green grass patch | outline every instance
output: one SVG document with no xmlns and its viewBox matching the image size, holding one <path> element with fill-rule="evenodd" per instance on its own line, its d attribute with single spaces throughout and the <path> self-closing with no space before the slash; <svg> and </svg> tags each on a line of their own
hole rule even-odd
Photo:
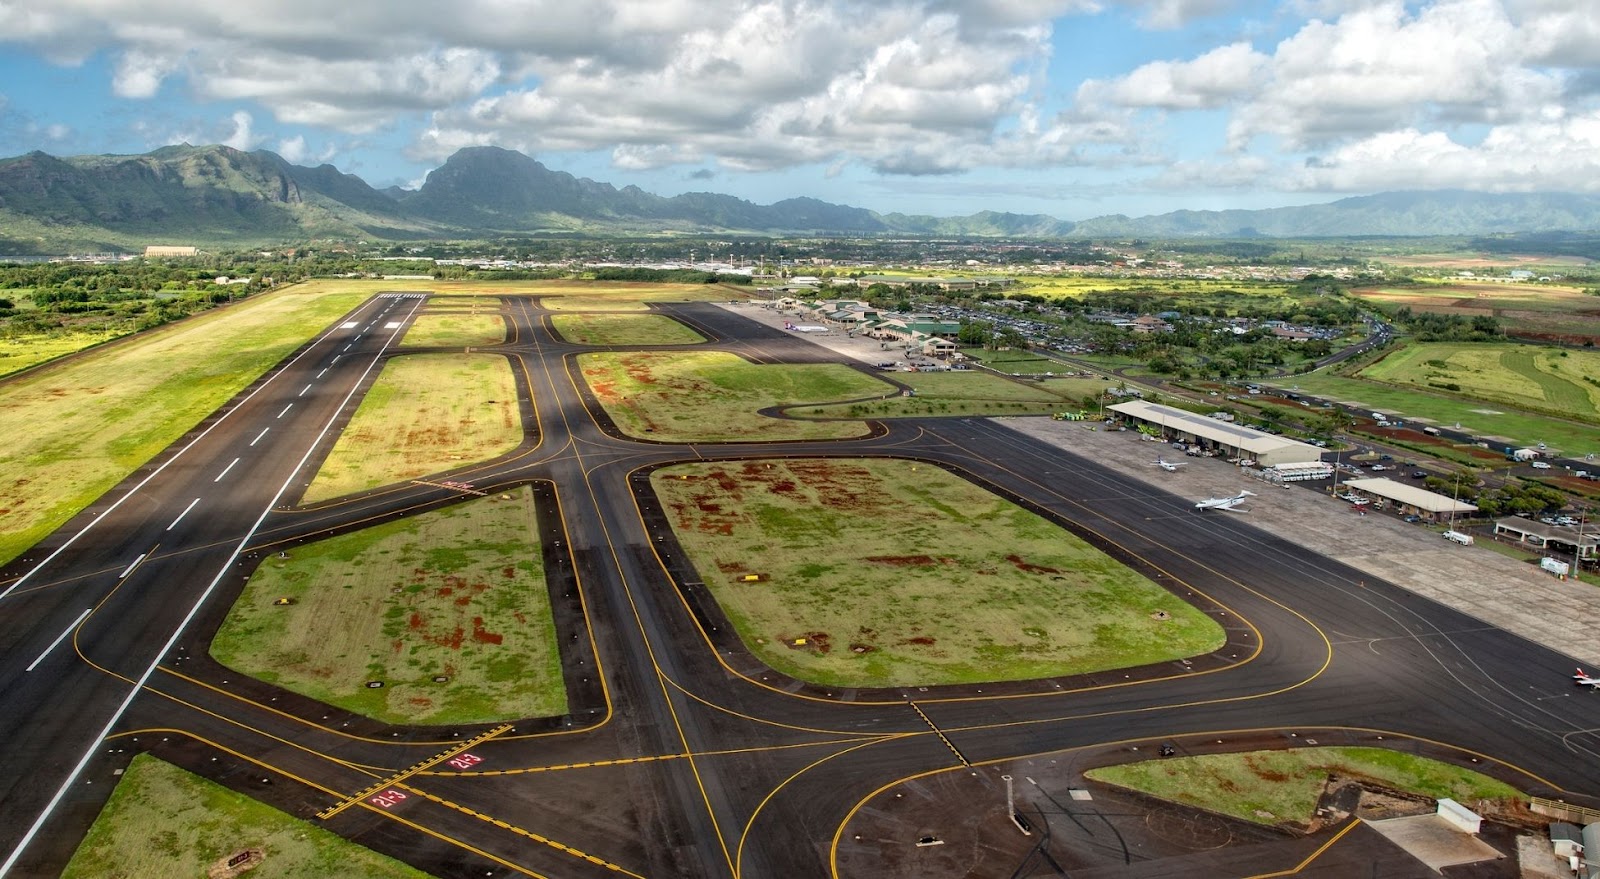
<svg viewBox="0 0 1600 879">
<path fill-rule="evenodd" d="M 86 349 L 125 334 L 112 331 L 89 332 L 84 330 L 42 334 L 17 335 L 0 338 L 0 376 L 12 374 L 47 361 Z"/>
<path fill-rule="evenodd" d="M 501 315 L 494 314 L 425 313 L 415 319 L 403 337 L 403 345 L 411 347 L 457 347 L 494 345 L 503 343 L 506 339 L 507 322 Z"/>
<path fill-rule="evenodd" d="M 1448 797 L 1468 805 L 1479 800 L 1509 799 L 1522 796 L 1516 789 L 1476 772 L 1429 759 L 1385 749 L 1353 747 L 1322 747 L 1169 758 L 1088 770 L 1086 778 L 1136 790 L 1167 800 L 1214 811 L 1252 822 L 1268 824 L 1309 823 L 1329 772 L 1354 777 L 1432 798 Z"/>
<path fill-rule="evenodd" d="M 10 561 L 180 437 L 277 362 L 370 294 L 372 286 L 358 283 L 314 282 L 259 296 L 49 366 L 0 384 L 0 434 L 7 438 L 0 455 L 0 539 L 0 562 Z"/>
<path fill-rule="evenodd" d="M 1070 401 L 1038 382 L 1019 382 L 988 373 L 971 371 L 895 373 L 894 378 L 915 390 L 915 396 L 894 396 L 878 401 L 795 408 L 788 413 L 800 417 L 888 418 L 899 417 L 1047 414 L 1062 410 Z"/>
<path fill-rule="evenodd" d="M 505 495 L 476 500 L 295 548 L 286 559 L 270 556 L 253 575 L 213 641 L 211 655 L 228 667 L 359 714 L 392 723 L 429 724 L 477 723 L 565 713 L 565 693 L 535 524 L 531 489 L 524 487 Z M 386 682 L 379 690 L 364 686 L 375 679 Z M 280 597 L 294 600 L 293 605 L 274 604 Z"/>
<path fill-rule="evenodd" d="M 470 354 L 420 354 L 389 359 L 305 493 L 302 503 L 313 503 L 486 460 L 516 449 L 524 437 L 517 401 L 518 393 L 509 362 L 500 356 Z"/>
<path fill-rule="evenodd" d="M 1041 517 L 933 466 L 893 460 L 776 460 L 682 465 L 656 471 L 652 480 L 682 544 L 750 650 L 773 669 L 801 679 L 834 686 L 906 686 L 1027 679 L 1098 671 L 1203 654 L 1219 647 L 1225 640 L 1220 626 L 1175 596 Z"/>
<path fill-rule="evenodd" d="M 1053 373 L 1076 372 L 1075 368 L 1061 362 L 1044 357 L 1029 351 L 1008 350 L 998 351 L 980 348 L 963 348 L 961 353 L 973 360 L 1004 373 L 1031 375 Z"/>
<path fill-rule="evenodd" d="M 786 440 L 850 438 L 867 434 L 867 426 L 858 422 L 810 421 L 772 418 L 757 414 L 763 408 L 883 395 L 895 390 L 884 382 L 837 364 L 757 365 L 725 352 L 633 352 L 583 354 L 577 361 L 595 396 L 622 431 L 632 436 L 674 442 L 725 442 L 745 440 Z"/>
<path fill-rule="evenodd" d="M 1600 375 L 1600 352 L 1528 345 L 1489 343 L 1413 343 L 1393 352 L 1360 372 L 1360 377 L 1423 388 L 1455 384 L 1464 395 L 1527 409 L 1540 409 L 1566 417 L 1600 422 L 1600 387 L 1583 382 L 1584 377 Z"/>
<path fill-rule="evenodd" d="M 254 879 L 322 879 L 332 876 L 360 879 L 426 879 L 427 874 L 341 838 L 328 831 L 148 755 L 140 753 L 121 776 L 106 805 L 62 874 L 63 879 L 164 879 L 205 876 L 212 865 L 245 848 L 263 851 L 265 860 L 247 874 Z"/>
<path fill-rule="evenodd" d="M 683 324 L 664 315 L 592 312 L 579 312 L 552 316 L 551 322 L 556 331 L 569 342 L 592 345 L 660 345 L 693 344 L 706 341 L 703 336 Z"/>
</svg>

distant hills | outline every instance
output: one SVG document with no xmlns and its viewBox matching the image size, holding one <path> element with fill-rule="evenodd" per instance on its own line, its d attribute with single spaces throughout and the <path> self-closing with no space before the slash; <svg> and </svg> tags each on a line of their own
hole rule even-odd
<svg viewBox="0 0 1600 879">
<path fill-rule="evenodd" d="M 216 247 L 269 245 L 317 238 L 409 240 L 563 232 L 613 235 L 661 232 L 797 235 L 1052 238 L 1297 238 L 1380 236 L 1464 236 L 1600 230 L 1600 196 L 1560 194 L 1490 194 L 1455 191 L 1385 193 L 1317 205 L 1259 210 L 1187 211 L 1137 218 L 1106 216 L 1074 223 L 1047 216 L 986 211 L 963 217 L 887 214 L 801 197 L 764 205 L 712 192 L 666 197 L 554 171 L 520 152 L 491 147 L 464 148 L 430 173 L 419 190 L 378 189 L 329 165 L 305 168 L 266 150 L 246 152 L 223 146 L 178 145 L 135 156 L 54 157 L 39 151 L 0 161 L 0 253 L 37 254 L 141 248 L 148 243 L 193 243 Z"/>
</svg>

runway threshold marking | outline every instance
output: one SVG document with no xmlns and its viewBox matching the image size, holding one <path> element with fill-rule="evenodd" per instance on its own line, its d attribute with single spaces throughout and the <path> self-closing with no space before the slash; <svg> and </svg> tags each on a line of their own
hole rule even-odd
<svg viewBox="0 0 1600 879">
<path fill-rule="evenodd" d="M 401 772 L 383 779 L 360 792 L 350 796 L 316 814 L 319 819 L 326 821 L 353 805 L 376 795 L 412 776 L 442 762 L 452 759 L 484 741 L 514 728 L 512 724 L 504 724 L 465 741 Z"/>
<path fill-rule="evenodd" d="M 249 444 L 250 447 L 254 447 L 268 432 L 271 428 L 264 428 Z"/>
<path fill-rule="evenodd" d="M 65 628 L 37 658 L 25 668 L 25 672 L 31 672 L 92 612 L 92 608 L 86 608 L 69 626 Z"/>
<path fill-rule="evenodd" d="M 907 703 L 959 760 L 963 766 L 969 767 L 972 765 L 963 754 L 940 729 L 932 720 L 914 701 L 908 700 Z"/>
<path fill-rule="evenodd" d="M 194 498 L 183 510 L 169 525 L 165 530 L 170 531 L 179 524 L 182 519 L 200 502 L 201 498 Z"/>
<path fill-rule="evenodd" d="M 551 839 L 430 793 L 409 787 L 406 789 L 418 796 L 445 807 L 552 848 L 563 853 L 586 861 L 614 872 L 639 879 L 645 878 L 614 863 Z"/>
<path fill-rule="evenodd" d="M 221 481 L 235 465 L 239 462 L 240 458 L 236 457 L 214 478 L 213 482 L 216 483 Z"/>
</svg>

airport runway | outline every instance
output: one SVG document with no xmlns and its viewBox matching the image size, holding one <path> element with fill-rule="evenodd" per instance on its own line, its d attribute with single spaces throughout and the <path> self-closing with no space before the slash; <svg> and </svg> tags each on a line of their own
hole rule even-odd
<svg viewBox="0 0 1600 879">
<path fill-rule="evenodd" d="M 293 504 L 425 297 L 389 293 L 365 303 L 0 575 L 0 856 L 10 877 L 58 874 L 132 754 L 145 750 L 440 876 L 822 877 L 832 875 L 843 825 L 877 791 L 909 777 L 945 770 L 981 772 L 1002 761 L 1080 748 L 1313 737 L 1393 743 L 1481 765 L 1527 791 L 1593 804 L 1600 784 L 1600 696 L 1570 686 L 1567 658 L 1254 529 L 1246 518 L 1216 513 L 980 418 L 887 421 L 867 439 L 833 442 L 674 445 L 626 438 L 607 420 L 579 377 L 572 355 L 598 349 L 561 340 L 536 299 L 503 297 L 509 342 L 489 349 L 510 358 L 522 390 L 530 435 L 514 453 L 440 477 L 491 492 L 534 485 L 571 706 L 567 716 L 472 728 L 395 728 L 341 712 L 231 673 L 206 657 L 207 641 L 259 558 L 316 538 L 465 500 L 443 485 L 405 484 L 304 508 Z M 903 456 L 945 467 L 1052 517 L 1215 617 L 1229 634 L 1224 648 L 1193 660 L 1057 680 L 921 690 L 842 690 L 813 687 L 766 670 L 745 651 L 675 544 L 647 486 L 651 468 L 685 460 L 823 456 Z M 832 352 L 706 304 L 657 305 L 725 349 L 760 362 L 832 362 Z"/>
</svg>

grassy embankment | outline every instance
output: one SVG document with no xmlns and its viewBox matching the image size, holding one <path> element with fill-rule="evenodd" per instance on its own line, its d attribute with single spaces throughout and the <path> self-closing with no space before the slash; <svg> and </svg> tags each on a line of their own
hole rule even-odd
<svg viewBox="0 0 1600 879">
<path fill-rule="evenodd" d="M 753 653 L 779 672 L 816 683 L 839 686 L 900 686 L 1030 679 L 1124 667 L 1202 654 L 1220 647 L 1225 637 L 1217 624 L 1175 596 L 1053 524 L 940 469 L 904 461 L 835 460 L 686 464 L 656 471 L 652 483 L 695 566 Z"/>
<path fill-rule="evenodd" d="M 497 345 L 506 341 L 507 325 L 505 319 L 497 314 L 446 313 L 424 313 L 415 319 L 402 338 L 402 344 L 407 347 L 461 347 Z"/>
<path fill-rule="evenodd" d="M 0 562 L 10 561 L 174 441 L 292 351 L 380 287 L 367 282 L 310 282 L 258 297 L 167 326 L 0 383 L 0 435 L 7 437 L 0 459 L 0 517 Z"/>
<path fill-rule="evenodd" d="M 1382 785 L 1433 798 L 1448 797 L 1469 805 L 1476 800 L 1516 798 L 1522 795 L 1514 788 L 1476 772 L 1440 762 L 1385 749 L 1353 747 L 1325 747 L 1169 758 L 1093 769 L 1084 774 L 1090 779 L 1136 790 L 1167 800 L 1214 811 L 1252 822 L 1268 824 L 1309 823 L 1329 773 L 1371 780 Z"/>
<path fill-rule="evenodd" d="M 702 335 L 679 322 L 663 315 L 622 313 L 589 313 L 575 312 L 554 315 L 551 321 L 556 332 L 569 342 L 592 345 L 669 345 L 702 343 L 706 340 Z"/>
<path fill-rule="evenodd" d="M 517 404 L 517 390 L 509 361 L 496 355 L 422 354 L 389 359 L 301 499 L 307 504 L 488 460 L 517 448 L 524 435 Z"/>
<path fill-rule="evenodd" d="M 427 874 L 346 840 L 314 824 L 296 818 L 143 753 L 135 757 L 63 873 L 63 879 L 163 879 L 206 876 L 209 867 L 243 849 L 263 850 L 266 859 L 247 875 L 267 879 L 324 879 L 333 875 L 350 879 L 426 879 Z"/>
<path fill-rule="evenodd" d="M 771 418 L 757 414 L 762 408 L 878 396 L 895 392 L 892 386 L 844 366 L 832 364 L 758 365 L 724 352 L 586 353 L 577 359 L 583 374 L 599 402 L 624 433 L 635 437 L 674 442 L 722 442 L 853 438 L 868 434 L 867 425 L 850 421 L 811 421 Z"/>
<path fill-rule="evenodd" d="M 933 416 L 970 416 L 1048 414 L 1080 406 L 1079 398 L 1063 394 L 1038 382 L 1020 382 L 987 373 L 986 372 L 894 373 L 893 379 L 912 388 L 916 396 L 896 396 L 868 402 L 798 407 L 787 410 L 787 414 L 797 417 L 874 418 Z"/>
<path fill-rule="evenodd" d="M 566 699 L 534 520 L 531 490 L 522 487 L 510 493 L 477 500 L 294 548 L 286 560 L 270 556 L 254 574 L 211 645 L 212 656 L 231 668 L 353 712 L 392 723 L 429 724 L 477 723 L 565 713 Z M 372 679 L 386 682 L 382 688 L 367 688 Z"/>
</svg>

